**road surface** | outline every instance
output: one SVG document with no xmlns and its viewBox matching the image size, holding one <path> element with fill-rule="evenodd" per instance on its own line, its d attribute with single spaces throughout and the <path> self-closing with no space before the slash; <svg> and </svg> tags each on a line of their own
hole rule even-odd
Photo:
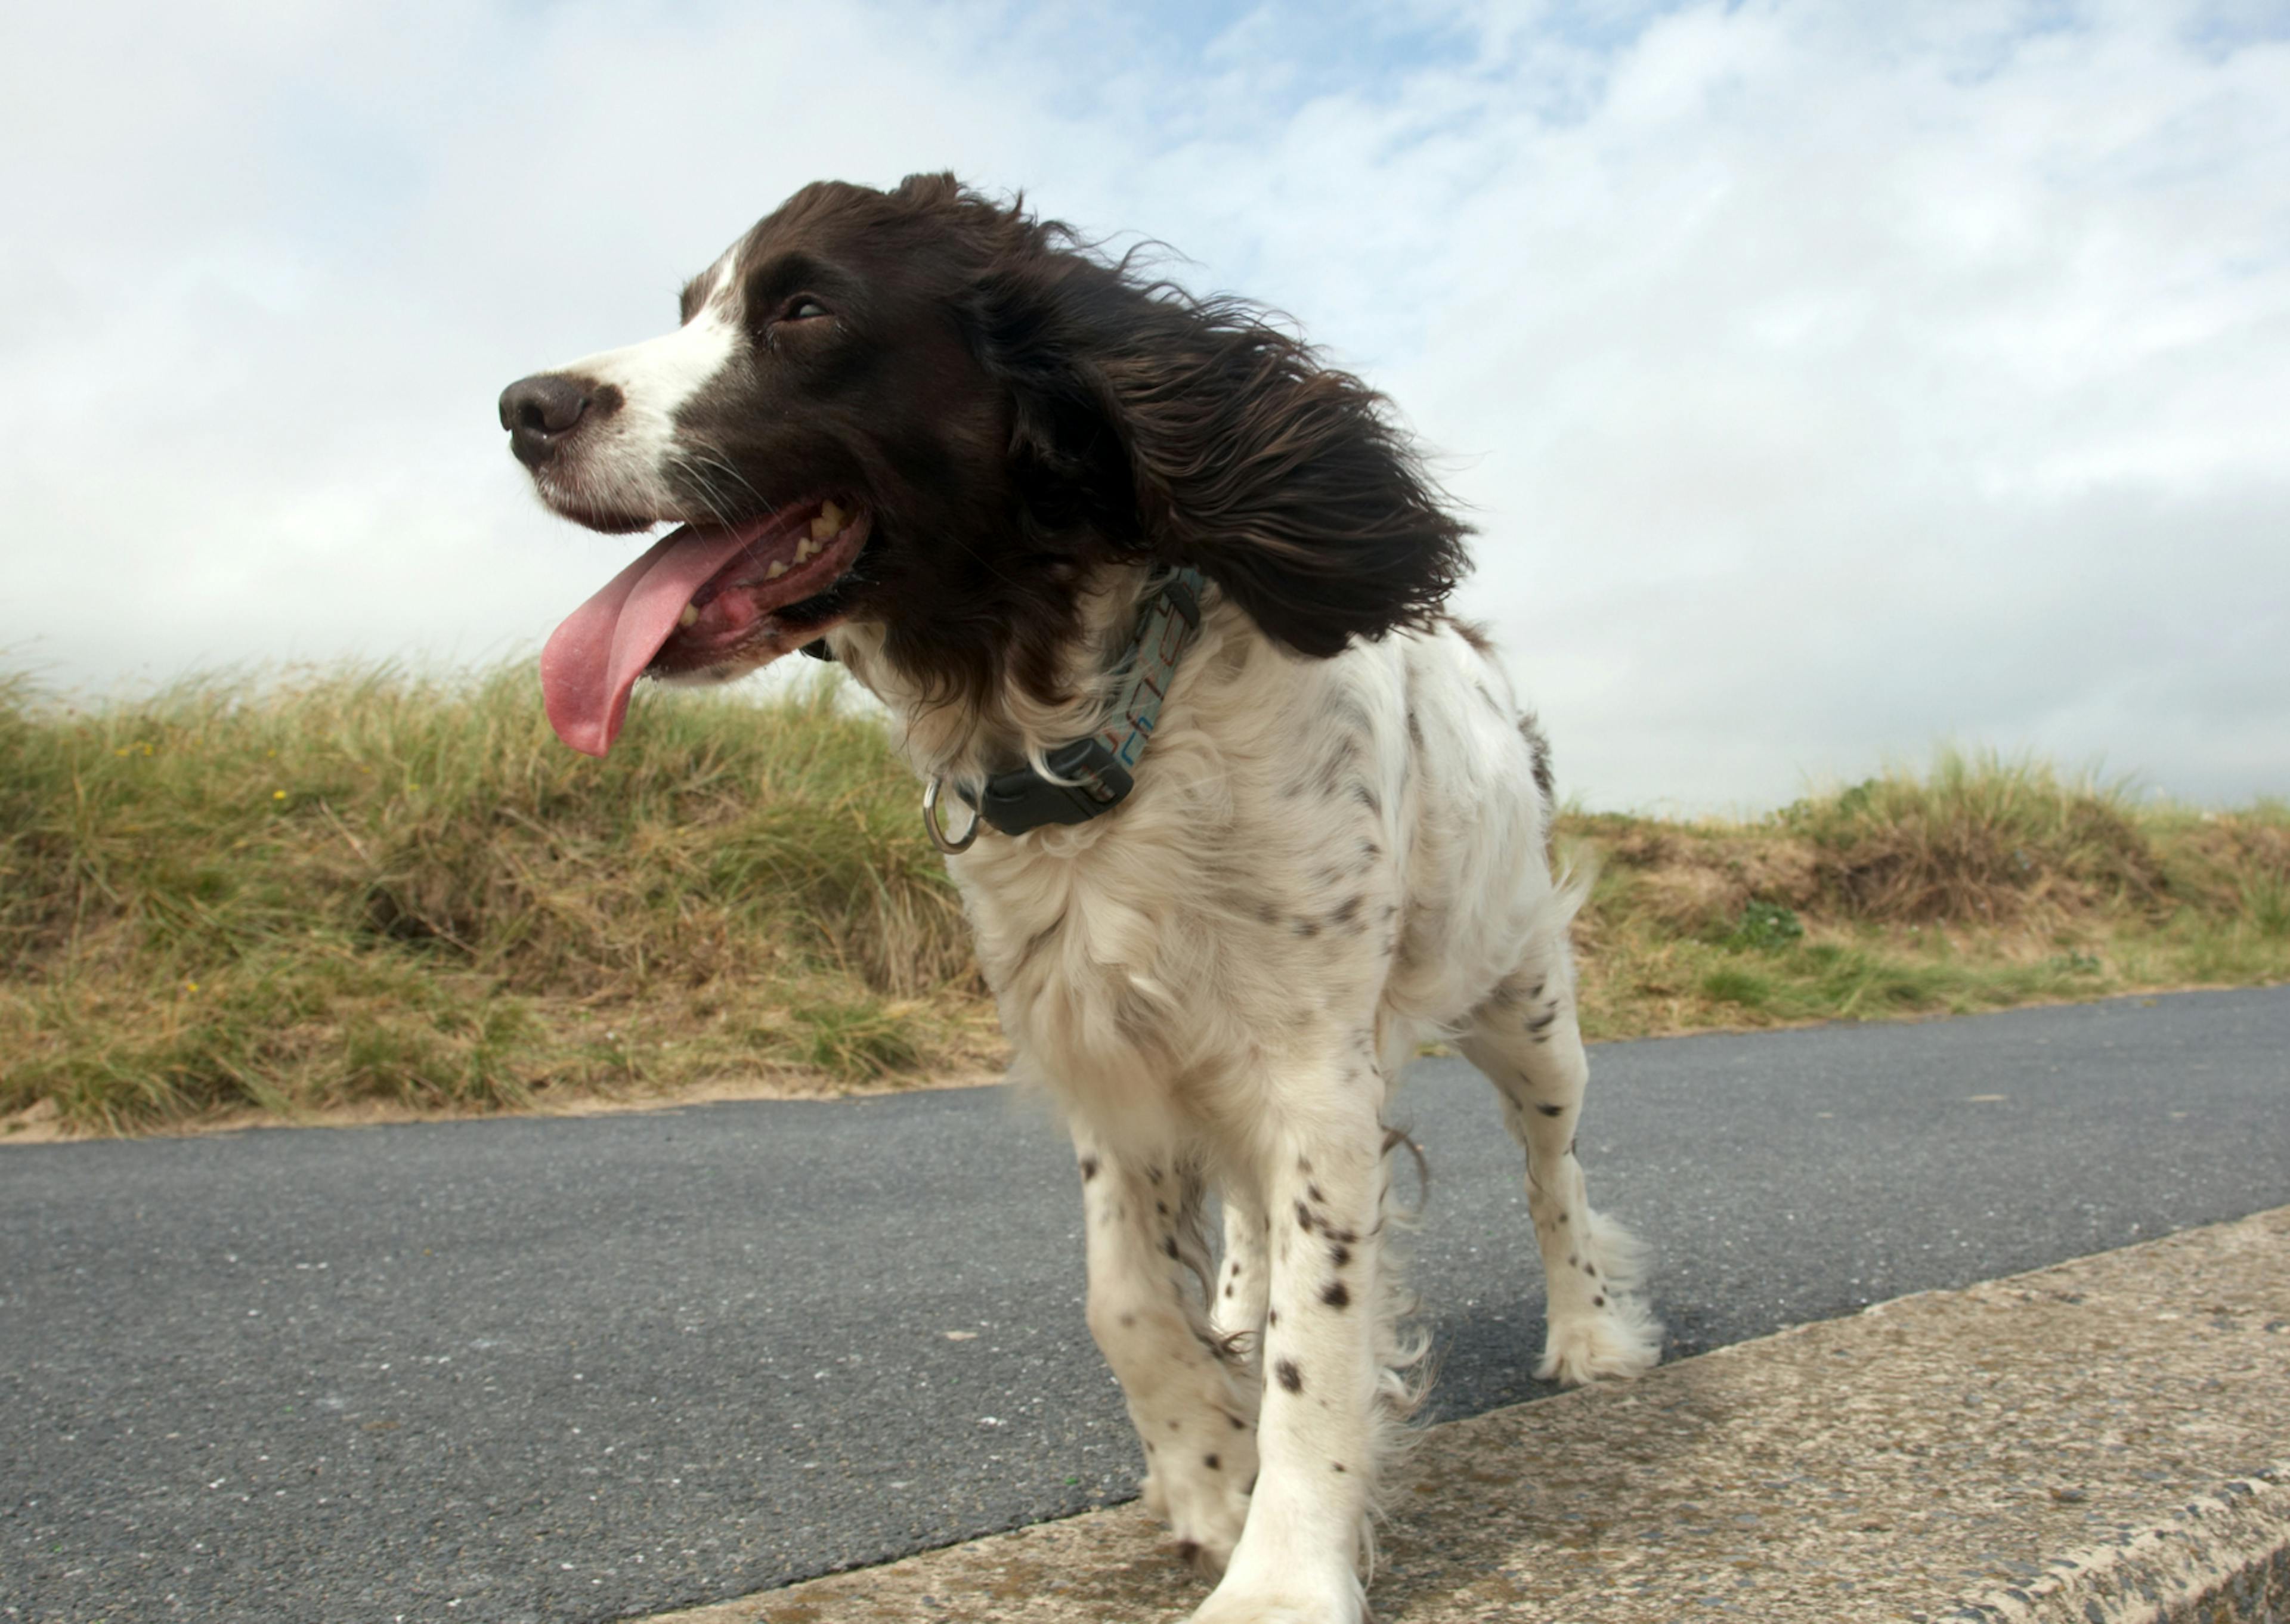
<svg viewBox="0 0 2290 1624">
<path fill-rule="evenodd" d="M 1138 1467 L 1119 1399 L 1083 1327 L 1078 1204 L 1069 1152 L 1046 1116 L 989 1089 L 842 1101 L 724 1103 L 671 1112 L 0 1148 L 0 1619 L 88 1621 L 603 1620 L 744 1592 L 1126 1497 Z M 1918 1290 L 1963 1284 L 2290 1202 L 2290 988 L 2132 1000 L 1937 1022 L 1599 1045 L 1581 1146 L 1595 1197 L 1657 1247 L 1656 1297 L 1676 1357 Z M 1460 1062 L 1424 1062 L 1397 1108 L 1429 1152 L 1434 1187 L 1411 1265 L 1441 1351 L 1436 1414 L 1452 1417 L 1535 1396 L 1541 1292 L 1513 1152 L 1488 1090 Z"/>
</svg>

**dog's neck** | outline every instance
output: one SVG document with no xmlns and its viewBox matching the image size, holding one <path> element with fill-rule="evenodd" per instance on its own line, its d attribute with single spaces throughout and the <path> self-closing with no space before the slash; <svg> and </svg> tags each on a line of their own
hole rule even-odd
<svg viewBox="0 0 2290 1624">
<path fill-rule="evenodd" d="M 1045 752 L 1096 731 L 1105 719 L 1116 670 L 1133 636 L 1149 576 L 1142 565 L 1109 565 L 1100 571 L 1078 596 L 1077 628 L 1060 657 L 1060 700 L 1045 703 L 1006 679 L 982 704 L 934 695 L 925 674 L 906 672 L 889 658 L 879 624 L 851 622 L 829 634 L 828 641 L 837 660 L 889 708 L 899 747 L 919 775 L 975 789 L 991 774 L 1022 763 L 1042 769 Z"/>
</svg>

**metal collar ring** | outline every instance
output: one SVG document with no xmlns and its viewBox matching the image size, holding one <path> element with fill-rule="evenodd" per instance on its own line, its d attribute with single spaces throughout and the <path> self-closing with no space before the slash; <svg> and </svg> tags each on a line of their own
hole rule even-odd
<svg viewBox="0 0 2290 1624">
<path fill-rule="evenodd" d="M 982 821 L 981 814 L 973 807 L 969 826 L 958 838 L 949 837 L 941 826 L 939 811 L 943 779 L 934 774 L 925 788 L 922 804 L 924 827 L 932 842 L 941 852 L 950 855 L 965 852 L 976 839 Z"/>
</svg>

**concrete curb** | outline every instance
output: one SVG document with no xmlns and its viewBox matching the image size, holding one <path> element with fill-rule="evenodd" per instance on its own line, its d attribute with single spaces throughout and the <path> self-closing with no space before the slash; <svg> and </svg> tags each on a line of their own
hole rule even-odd
<svg viewBox="0 0 2290 1624">
<path fill-rule="evenodd" d="M 1372 1596 L 1381 1624 L 1661 1624 L 1728 1614 L 1771 1624 L 2290 1624 L 2290 1207 L 1957 1292 L 1926 1293 L 1662 1367 L 1633 1385 L 1573 1392 L 1432 1429 L 1397 1492 Z M 675 1624 L 898 1624 L 919 1619 L 1031 1624 L 1182 1620 L 1205 1593 L 1161 1548 L 1157 1530 L 1131 1505 L 672 1616 Z"/>
<path fill-rule="evenodd" d="M 2280 1465 L 2226 1485 L 2219 1494 L 2198 1498 L 2171 1521 L 2107 1546 L 2054 1559 L 2043 1579 L 1963 1604 L 1944 1616 L 1944 1624 L 2225 1624 L 2230 1620 L 2271 1624 L 2290 1620 L 2290 1465 Z"/>
</svg>

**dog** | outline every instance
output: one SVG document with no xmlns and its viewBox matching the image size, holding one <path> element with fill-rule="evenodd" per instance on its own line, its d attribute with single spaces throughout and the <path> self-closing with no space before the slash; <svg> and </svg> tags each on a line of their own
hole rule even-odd
<svg viewBox="0 0 2290 1624">
<path fill-rule="evenodd" d="M 1573 1145 L 1587 1074 L 1567 930 L 1583 888 L 1553 876 L 1550 756 L 1478 631 L 1447 612 L 1468 538 L 1381 397 L 1245 301 L 1195 298 L 1036 216 L 933 174 L 885 191 L 826 182 L 800 190 L 685 285 L 673 332 L 519 380 L 500 396 L 500 420 L 547 507 L 596 531 L 675 529 L 570 616 L 542 653 L 545 706 L 564 741 L 594 756 L 612 747 L 637 679 L 725 681 L 796 650 L 837 661 L 882 701 L 924 789 L 925 827 L 948 853 L 1021 1075 L 1048 1091 L 1072 1132 L 1086 1218 L 1087 1323 L 1121 1385 L 1145 1454 L 1144 1499 L 1213 1587 L 1194 1624 L 1357 1624 L 1380 1464 L 1420 1394 L 1397 1263 L 1385 1248 L 1396 1144 L 1384 1108 L 1405 1063 L 1429 1039 L 1450 1039 L 1491 1079 L 1525 1160 L 1529 1209 L 1549 1290 L 1540 1375 L 1567 1382 L 1643 1372 L 1660 1352 L 1630 1237 L 1591 1210 Z"/>
</svg>

